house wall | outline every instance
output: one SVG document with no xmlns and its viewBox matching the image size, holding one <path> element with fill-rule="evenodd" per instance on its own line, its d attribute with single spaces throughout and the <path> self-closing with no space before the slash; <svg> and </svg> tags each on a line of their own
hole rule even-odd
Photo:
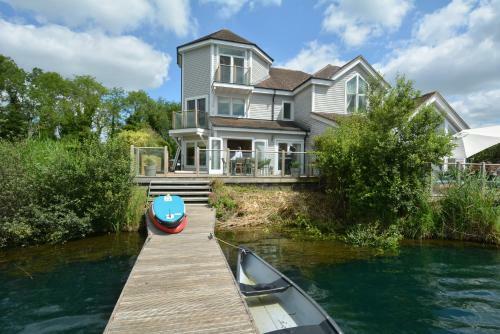
<svg viewBox="0 0 500 334">
<path fill-rule="evenodd" d="M 311 120 L 310 115 L 312 108 L 312 85 L 305 88 L 295 95 L 294 100 L 294 120 L 299 124 L 306 128 L 310 128 L 310 122 Z"/>
<path fill-rule="evenodd" d="M 210 93 L 210 89 L 211 82 L 210 69 L 211 61 L 210 46 L 207 46 L 199 48 L 184 53 L 183 58 L 183 96 L 182 100 L 183 104 L 183 108 L 185 108 L 185 102 L 188 98 L 211 94 Z M 207 101 L 207 105 L 210 105 L 210 101 Z"/>
<path fill-rule="evenodd" d="M 272 94 L 252 94 L 249 98 L 248 118 L 271 120 Z"/>
<path fill-rule="evenodd" d="M 311 119 L 310 122 L 310 131 L 308 136 L 306 139 L 306 150 L 314 150 L 314 145 L 315 137 L 316 137 L 322 134 L 331 126 L 323 122 L 319 121 L 315 119 Z"/>
<path fill-rule="evenodd" d="M 357 74 L 360 74 L 367 82 L 370 77 L 370 75 L 359 65 L 335 81 L 333 85 L 329 87 L 326 86 L 314 85 L 314 112 L 323 112 L 346 113 L 346 102 L 345 104 L 346 96 L 345 87 L 347 81 Z"/>
<path fill-rule="evenodd" d="M 269 76 L 269 64 L 266 62 L 259 56 L 256 53 L 252 52 L 251 76 L 251 83 L 254 84 L 263 80 Z"/>
</svg>

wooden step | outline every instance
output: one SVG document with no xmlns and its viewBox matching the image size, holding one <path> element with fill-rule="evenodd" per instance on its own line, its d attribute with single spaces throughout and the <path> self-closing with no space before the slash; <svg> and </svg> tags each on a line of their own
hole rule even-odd
<svg viewBox="0 0 500 334">
<path fill-rule="evenodd" d="M 211 191 L 178 191 L 174 190 L 170 191 L 155 190 L 151 191 L 150 190 L 150 195 L 154 196 L 163 195 L 168 195 L 166 194 L 181 196 L 206 196 L 210 195 Z"/>
<path fill-rule="evenodd" d="M 208 180 L 154 180 L 156 181 L 151 181 L 150 185 L 164 185 L 162 184 L 171 185 L 188 185 L 201 184 L 210 185 L 212 181 Z"/>
<path fill-rule="evenodd" d="M 150 190 L 201 190 L 209 190 L 211 186 L 207 185 L 150 185 Z"/>
</svg>

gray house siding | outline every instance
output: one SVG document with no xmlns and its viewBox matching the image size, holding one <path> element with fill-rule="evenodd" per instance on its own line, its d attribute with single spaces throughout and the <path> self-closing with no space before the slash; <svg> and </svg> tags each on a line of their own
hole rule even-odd
<svg viewBox="0 0 500 334">
<path fill-rule="evenodd" d="M 324 133 L 326 129 L 331 126 L 324 123 L 314 119 L 310 119 L 310 131 L 309 135 L 306 140 L 306 150 L 314 150 L 314 143 L 315 137 L 320 135 Z"/>
<path fill-rule="evenodd" d="M 190 98 L 210 94 L 210 87 L 211 83 L 210 70 L 211 61 L 210 50 L 210 46 L 206 46 L 186 52 L 183 56 L 183 81 L 184 85 L 183 90 L 183 108 L 185 108 L 185 101 Z M 207 101 L 207 105 L 210 105 L 210 101 Z"/>
<path fill-rule="evenodd" d="M 248 118 L 271 120 L 272 94 L 251 94 L 249 99 Z"/>
<path fill-rule="evenodd" d="M 308 86 L 295 95 L 294 112 L 295 121 L 300 124 L 304 127 L 309 128 L 311 119 L 310 115 L 312 108 L 312 86 Z"/>
<path fill-rule="evenodd" d="M 329 87 L 325 86 L 315 85 L 314 110 L 316 112 L 346 113 L 345 96 L 345 86 L 347 81 L 357 74 L 360 74 L 366 81 L 371 76 L 358 65 L 334 82 L 332 86 Z"/>
<path fill-rule="evenodd" d="M 261 81 L 269 76 L 269 66 L 264 60 L 260 58 L 257 54 L 253 53 L 252 55 L 251 74 L 251 83 L 254 84 Z"/>
</svg>

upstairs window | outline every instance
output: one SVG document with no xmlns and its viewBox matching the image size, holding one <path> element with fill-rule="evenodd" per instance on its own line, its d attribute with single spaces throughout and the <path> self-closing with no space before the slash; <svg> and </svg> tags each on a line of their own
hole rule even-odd
<svg viewBox="0 0 500 334">
<path fill-rule="evenodd" d="M 282 115 L 283 120 L 292 120 L 293 118 L 293 106 L 291 102 L 283 102 L 282 109 L 283 114 Z"/>
<path fill-rule="evenodd" d="M 245 51 L 231 48 L 220 47 L 219 52 L 219 67 L 216 80 L 222 82 L 227 83 L 244 84 L 248 84 L 245 80 Z"/>
<path fill-rule="evenodd" d="M 218 97 L 218 103 L 217 114 L 222 116 L 245 117 L 245 101 L 244 99 L 225 97 Z"/>
<path fill-rule="evenodd" d="M 355 76 L 346 82 L 346 111 L 351 114 L 357 110 L 361 110 L 366 109 L 366 94 L 368 87 L 368 85 L 364 79 L 359 75 Z"/>
</svg>

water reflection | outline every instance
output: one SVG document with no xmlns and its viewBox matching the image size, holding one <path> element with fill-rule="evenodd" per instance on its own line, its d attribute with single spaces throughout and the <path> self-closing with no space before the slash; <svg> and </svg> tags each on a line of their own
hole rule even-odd
<svg viewBox="0 0 500 334">
<path fill-rule="evenodd" d="M 497 248 L 483 247 L 474 244 L 447 242 L 405 242 L 398 252 L 384 253 L 372 249 L 354 248 L 336 241 L 310 241 L 290 239 L 276 232 L 244 231 L 219 232 L 219 236 L 240 244 L 245 244 L 295 281 L 323 306 L 347 333 L 500 333 L 500 252 Z M 235 253 L 228 248 L 223 248 L 234 267 Z"/>
<path fill-rule="evenodd" d="M 119 235 L 110 235 L 90 238 L 57 246 L 42 246 L 0 252 L 0 333 L 101 333 L 104 328 L 143 243 L 144 237 L 136 233 L 123 233 Z"/>
</svg>

